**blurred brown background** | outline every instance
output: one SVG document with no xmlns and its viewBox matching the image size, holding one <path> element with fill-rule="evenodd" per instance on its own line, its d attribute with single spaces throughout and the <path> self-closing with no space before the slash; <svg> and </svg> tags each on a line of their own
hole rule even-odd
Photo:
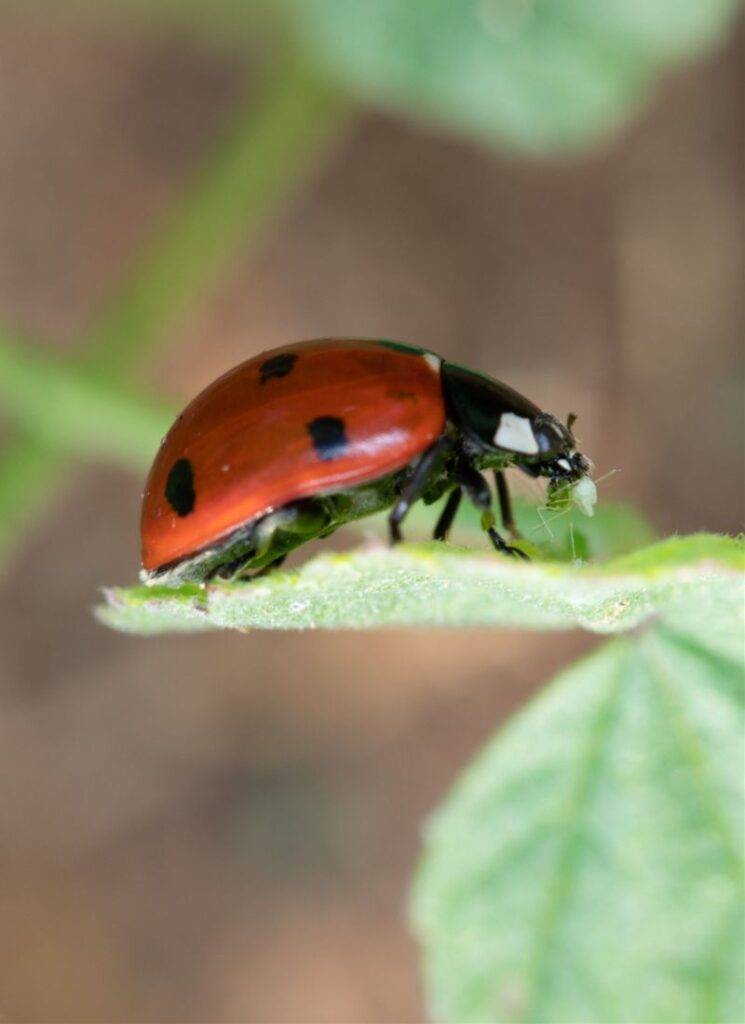
<svg viewBox="0 0 745 1024">
<path fill-rule="evenodd" d="M 38 524 L 2 582 L 0 632 L 0 1021 L 406 1021 L 422 1019 L 417 954 L 405 924 L 405 900 L 423 820 L 462 765 L 501 720 L 574 654 L 593 645 L 587 636 L 492 633 L 256 634 L 137 640 L 115 635 L 92 621 L 97 586 L 135 578 L 140 480 L 110 469 L 70 472 L 63 500 Z M 622 138 L 591 157 L 562 162 L 525 163 L 380 116 L 363 115 L 287 210 L 238 259 L 198 314 L 181 323 L 149 379 L 175 402 L 192 394 L 225 367 L 286 339 L 343 333 L 410 339 L 504 378 L 556 413 L 579 412 L 579 434 L 601 473 L 618 468 L 600 495 L 636 501 L 663 532 L 742 528 L 743 191 L 743 31 L 722 52 L 668 79 Z M 6 320 L 61 348 L 74 344 L 236 102 L 246 72 L 241 52 L 169 26 L 157 31 L 17 9 L 0 13 L 0 307 Z"/>
</svg>

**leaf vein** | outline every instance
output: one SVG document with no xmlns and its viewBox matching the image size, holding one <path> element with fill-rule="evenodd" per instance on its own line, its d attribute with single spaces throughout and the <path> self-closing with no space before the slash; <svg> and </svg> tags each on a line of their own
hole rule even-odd
<svg viewBox="0 0 745 1024">
<path fill-rule="evenodd" d="M 540 1000 L 546 987 L 551 961 L 551 949 L 562 919 L 570 902 L 579 866 L 580 856 L 584 841 L 587 812 L 600 777 L 599 768 L 608 735 L 613 723 L 618 702 L 622 694 L 623 665 L 629 655 L 626 641 L 615 641 L 626 648 L 626 657 L 619 660 L 612 677 L 608 681 L 608 693 L 600 703 L 590 727 L 583 753 L 579 760 L 579 774 L 568 799 L 566 810 L 567 829 L 557 856 L 554 871 L 546 887 L 543 915 L 537 930 L 531 966 L 527 977 L 524 1020 L 537 1020 Z"/>
</svg>

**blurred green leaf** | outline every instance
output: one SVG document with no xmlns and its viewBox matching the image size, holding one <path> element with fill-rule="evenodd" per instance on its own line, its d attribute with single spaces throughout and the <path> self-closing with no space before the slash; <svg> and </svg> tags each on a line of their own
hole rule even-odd
<svg viewBox="0 0 745 1024">
<path fill-rule="evenodd" d="M 513 501 L 515 518 L 522 537 L 538 549 L 542 559 L 564 561 L 600 561 L 635 550 L 652 542 L 654 532 L 642 515 L 627 505 L 603 501 L 597 506 L 595 515 L 590 519 L 573 506 L 558 514 L 522 497 Z M 487 545 L 480 523 L 480 512 L 465 501 L 459 510 L 450 538 L 453 543 L 468 547 Z M 442 501 L 431 506 L 415 505 L 407 517 L 405 531 L 407 539 L 418 541 L 431 538 L 436 520 L 443 505 Z M 382 537 L 388 537 L 387 515 L 381 514 L 349 525 L 348 530 L 367 533 L 373 532 Z"/>
<path fill-rule="evenodd" d="M 0 337 L 0 406 L 27 435 L 42 442 L 45 450 L 39 449 L 39 457 L 48 464 L 51 452 L 67 453 L 89 458 L 107 458 L 141 471 L 148 466 L 174 416 L 162 406 L 90 370 L 82 370 L 56 360 L 37 349 Z M 13 487 L 17 493 L 29 493 L 24 476 L 24 463 L 34 463 L 31 457 L 18 459 L 16 454 L 12 478 L 3 488 Z"/>
<path fill-rule="evenodd" d="M 639 50 L 652 59 L 663 60 L 685 57 L 699 52 L 717 41 L 741 5 L 740 0 L 653 0 L 603 0 L 602 4 L 590 0 L 564 0 L 568 16 L 587 31 L 610 37 L 629 49 Z"/>
<path fill-rule="evenodd" d="M 598 561 L 639 547 L 652 541 L 653 537 L 652 529 L 640 513 L 626 505 L 604 501 L 589 518 L 573 506 L 567 505 L 559 513 L 523 500 L 515 500 L 514 511 L 521 533 L 544 551 L 546 556 L 562 560 Z"/>
<path fill-rule="evenodd" d="M 418 546 L 385 547 L 317 557 L 295 572 L 276 572 L 255 581 L 174 588 L 141 586 L 106 590 L 106 603 L 96 610 L 101 621 L 124 632 L 143 633 L 212 628 L 249 629 L 364 628 L 387 626 L 496 626 L 551 629 L 579 627 L 605 634 L 629 629 L 683 598 L 694 603 L 743 602 L 743 546 L 732 539 L 708 535 L 671 539 L 649 547 L 635 572 L 619 570 L 621 560 L 598 567 L 577 567 L 549 562 L 524 563 L 487 551 L 481 554 L 434 542 Z"/>
<path fill-rule="evenodd" d="M 624 118 L 668 59 L 694 54 L 720 36 L 739 5 L 738 0 L 563 0 L 322 0 L 285 0 L 309 51 L 333 79 L 367 101 L 480 138 L 535 153 L 578 147 L 607 134 Z"/>
<path fill-rule="evenodd" d="M 435 1019 L 452 1022 L 668 1022 L 695 1024 L 744 1020 L 743 934 L 743 594 L 732 602 L 719 602 L 713 615 L 704 596 L 687 602 L 698 618 L 695 633 L 682 632 L 663 616 L 638 638 L 618 639 L 564 673 L 487 747 L 465 774 L 427 831 L 426 850 L 414 891 L 413 918 L 424 952 L 429 1003 Z M 723 634 L 740 641 L 737 657 L 728 658 L 711 638 Z"/>
</svg>

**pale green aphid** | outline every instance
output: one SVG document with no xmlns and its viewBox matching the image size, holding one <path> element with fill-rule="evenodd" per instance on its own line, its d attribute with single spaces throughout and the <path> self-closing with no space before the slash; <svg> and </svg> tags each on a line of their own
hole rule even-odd
<svg viewBox="0 0 745 1024">
<path fill-rule="evenodd" d="M 572 484 L 564 482 L 549 488 L 545 505 L 550 509 L 559 512 L 567 512 L 572 504 L 587 516 L 592 518 L 597 500 L 597 486 L 589 477 L 584 476 Z"/>
<path fill-rule="evenodd" d="M 595 507 L 597 500 L 597 486 L 588 476 L 584 476 L 571 486 L 571 493 L 572 501 L 582 513 L 589 517 L 593 516 Z"/>
</svg>

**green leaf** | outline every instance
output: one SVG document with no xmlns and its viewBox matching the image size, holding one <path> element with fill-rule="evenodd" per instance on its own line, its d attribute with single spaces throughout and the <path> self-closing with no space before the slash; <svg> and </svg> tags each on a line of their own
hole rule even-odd
<svg viewBox="0 0 745 1024">
<path fill-rule="evenodd" d="M 534 153 L 576 147 L 606 134 L 624 118 L 668 59 L 694 54 L 719 37 L 740 4 L 735 0 L 552 0 L 332 0 L 285 0 L 309 51 L 330 76 L 367 101 L 490 141 L 496 141 Z"/>
<path fill-rule="evenodd" d="M 646 0 L 606 0 L 601 4 L 587 0 L 565 0 L 568 13 L 589 32 L 602 32 L 625 46 L 640 50 L 654 59 L 680 58 L 699 51 L 715 42 L 740 5 L 734 0 L 655 0 L 654 4 Z"/>
<path fill-rule="evenodd" d="M 680 620 L 661 618 L 639 637 L 615 640 L 562 675 L 494 740 L 467 771 L 427 831 L 426 848 L 412 900 L 413 921 L 424 951 L 429 1002 L 435 1019 L 456 1022 L 638 1022 L 707 1024 L 743 1021 L 743 775 L 743 592 L 738 600 L 722 603 L 713 615 L 703 601 L 687 602 L 699 617 L 695 633 L 680 632 Z M 739 641 L 739 652 L 731 659 L 711 638 L 721 633 Z"/>
<path fill-rule="evenodd" d="M 384 626 L 496 626 L 552 629 L 580 627 L 604 634 L 630 629 L 666 608 L 687 600 L 704 608 L 743 602 L 743 546 L 735 540 L 707 534 L 688 538 L 670 538 L 639 553 L 634 571 L 625 568 L 623 558 L 597 567 L 542 562 L 522 563 L 487 550 L 476 552 L 436 543 L 359 549 L 347 554 L 323 555 L 308 562 L 297 572 L 278 572 L 252 582 L 220 583 L 206 586 L 113 588 L 105 592 L 106 603 L 96 610 L 101 621 L 124 632 L 155 633 L 171 630 L 238 629 L 370 628 Z"/>
</svg>

